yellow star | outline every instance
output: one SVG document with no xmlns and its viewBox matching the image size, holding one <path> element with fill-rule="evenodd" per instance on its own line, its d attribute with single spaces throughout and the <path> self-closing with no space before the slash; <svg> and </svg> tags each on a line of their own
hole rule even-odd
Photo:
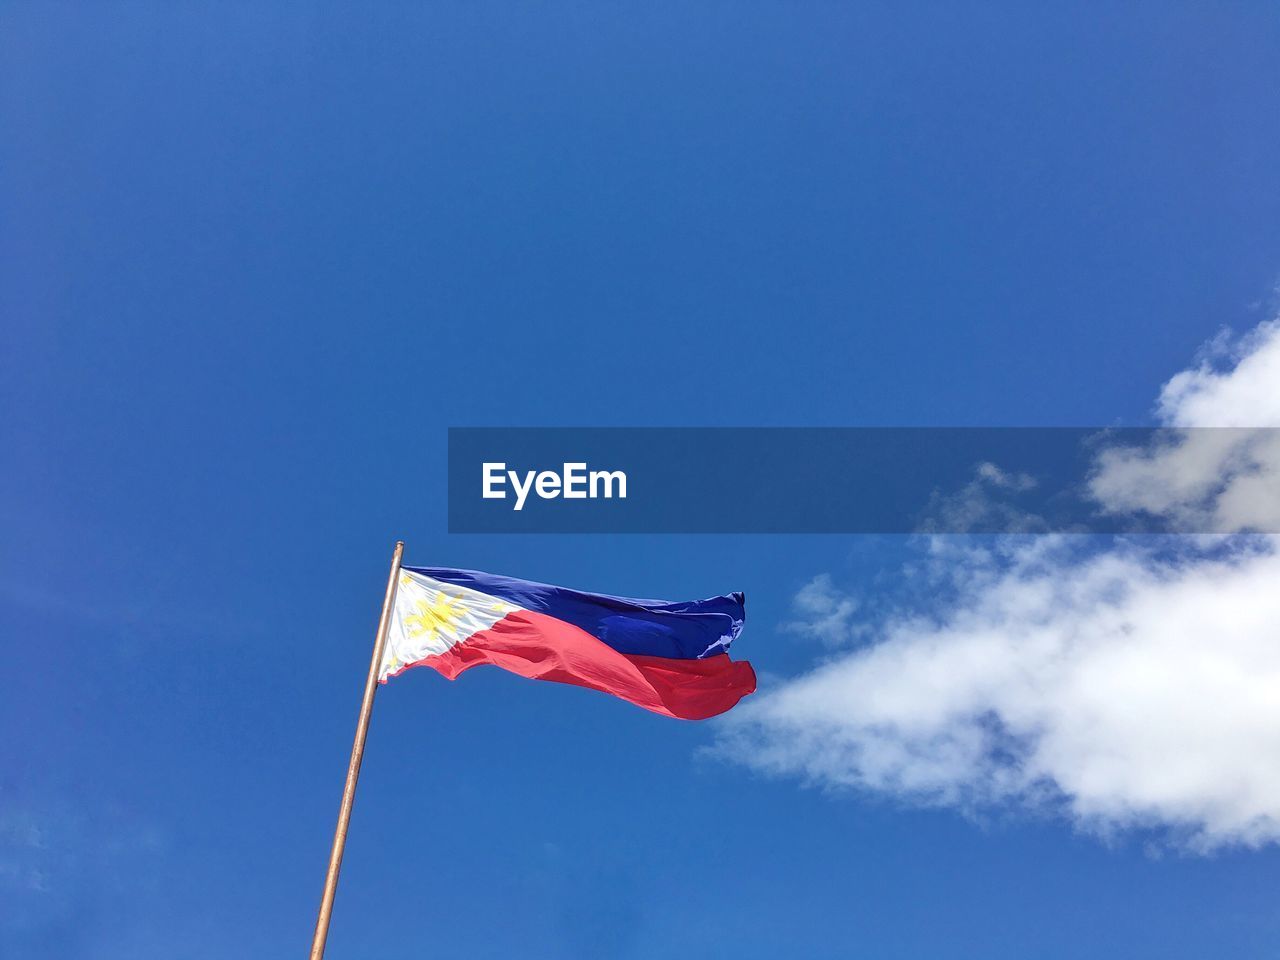
<svg viewBox="0 0 1280 960">
<path fill-rule="evenodd" d="M 417 637 L 426 634 L 437 636 L 450 629 L 462 617 L 463 611 L 461 603 L 457 600 L 444 594 L 438 594 L 434 602 L 430 603 L 424 600 L 416 600 L 417 614 L 405 617 L 405 623 L 411 637 Z"/>
</svg>

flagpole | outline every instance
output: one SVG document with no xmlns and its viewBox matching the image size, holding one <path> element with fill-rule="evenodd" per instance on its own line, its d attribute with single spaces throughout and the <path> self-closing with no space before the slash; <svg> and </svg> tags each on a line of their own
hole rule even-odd
<svg viewBox="0 0 1280 960">
<path fill-rule="evenodd" d="M 323 894 L 310 954 L 310 960 L 322 960 L 324 951 L 341 863 L 368 729 L 383 651 L 388 633 L 404 545 L 402 541 L 396 541 L 369 670 L 366 681 L 325 881 Z"/>
</svg>

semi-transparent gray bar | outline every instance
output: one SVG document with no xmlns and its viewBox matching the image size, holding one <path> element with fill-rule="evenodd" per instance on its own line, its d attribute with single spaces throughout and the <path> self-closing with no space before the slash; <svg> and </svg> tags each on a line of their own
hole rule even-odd
<svg viewBox="0 0 1280 960">
<path fill-rule="evenodd" d="M 458 533 L 1202 533 L 1280 532 L 1280 429 L 1260 428 L 453 428 L 449 430 L 449 530 Z"/>
</svg>

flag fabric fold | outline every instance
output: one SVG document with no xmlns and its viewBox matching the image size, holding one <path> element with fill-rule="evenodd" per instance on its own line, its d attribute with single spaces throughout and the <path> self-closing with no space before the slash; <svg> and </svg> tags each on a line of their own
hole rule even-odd
<svg viewBox="0 0 1280 960">
<path fill-rule="evenodd" d="M 605 692 L 657 713 L 681 719 L 704 719 L 724 712 L 755 690 L 756 678 L 749 662 L 731 660 L 727 651 L 741 631 L 745 617 L 744 597 L 739 593 L 702 600 L 675 603 L 600 595 L 468 570 L 404 567 L 401 571 L 378 679 L 382 683 L 413 666 L 429 666 L 451 680 L 472 667 L 489 663 L 525 677 L 573 684 Z"/>
</svg>

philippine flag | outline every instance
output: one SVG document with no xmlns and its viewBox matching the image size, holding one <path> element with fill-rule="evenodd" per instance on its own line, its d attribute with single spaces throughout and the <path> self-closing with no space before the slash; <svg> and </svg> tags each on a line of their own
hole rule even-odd
<svg viewBox="0 0 1280 960">
<path fill-rule="evenodd" d="M 430 666 L 451 680 L 474 665 L 491 664 L 528 678 L 574 684 L 609 693 L 651 711 L 680 719 L 704 719 L 725 712 L 756 688 L 755 674 L 748 662 L 731 660 L 727 651 L 742 629 L 745 617 L 744 596 L 739 593 L 704 600 L 671 602 L 610 597 L 468 570 L 402 567 L 379 675 L 381 683 L 413 666 Z"/>
</svg>

